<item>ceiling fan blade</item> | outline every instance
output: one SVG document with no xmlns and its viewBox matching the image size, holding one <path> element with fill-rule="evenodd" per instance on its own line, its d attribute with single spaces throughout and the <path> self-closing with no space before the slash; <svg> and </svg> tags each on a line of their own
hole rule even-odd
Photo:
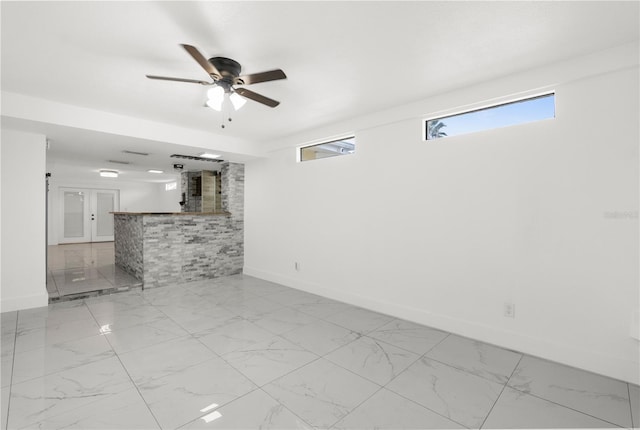
<svg viewBox="0 0 640 430">
<path fill-rule="evenodd" d="M 146 75 L 147 78 L 151 79 L 160 80 L 175 81 L 180 82 L 195 83 L 203 85 L 210 85 L 214 83 L 198 80 L 187 79 L 181 78 L 169 77 L 150 75 Z"/>
<path fill-rule="evenodd" d="M 237 78 L 235 84 L 243 84 L 248 85 L 263 82 L 284 79 L 288 78 L 281 69 L 276 69 L 269 71 L 254 74 L 244 75 Z"/>
<path fill-rule="evenodd" d="M 193 59 L 197 61 L 204 70 L 215 80 L 221 79 L 222 77 L 221 73 L 193 46 L 185 44 L 180 45 L 191 55 Z"/>
<path fill-rule="evenodd" d="M 281 103 L 277 101 L 264 96 L 249 90 L 245 88 L 238 88 L 234 91 L 242 96 L 265 105 L 273 108 L 279 105 Z"/>
</svg>

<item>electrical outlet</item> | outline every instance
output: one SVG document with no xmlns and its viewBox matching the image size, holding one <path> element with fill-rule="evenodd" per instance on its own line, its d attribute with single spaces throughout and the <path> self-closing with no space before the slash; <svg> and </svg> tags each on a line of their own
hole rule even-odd
<svg viewBox="0 0 640 430">
<path fill-rule="evenodd" d="M 505 302 L 504 305 L 504 316 L 510 318 L 515 318 L 515 304 L 510 302 Z"/>
<path fill-rule="evenodd" d="M 300 271 L 300 263 L 298 262 L 294 262 L 294 267 L 296 271 Z"/>
</svg>

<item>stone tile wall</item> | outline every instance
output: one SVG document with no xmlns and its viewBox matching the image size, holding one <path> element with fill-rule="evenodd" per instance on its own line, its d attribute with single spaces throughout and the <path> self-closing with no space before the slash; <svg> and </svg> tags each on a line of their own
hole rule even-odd
<svg viewBox="0 0 640 430">
<path fill-rule="evenodd" d="M 237 220 L 244 220 L 244 165 L 242 164 L 228 162 L 223 164 L 221 168 L 222 210 L 231 213 L 232 217 Z"/>
<path fill-rule="evenodd" d="M 143 216 L 118 214 L 114 216 L 114 236 L 116 245 L 115 248 L 115 264 L 134 276 L 139 280 L 143 280 Z"/>
<path fill-rule="evenodd" d="M 243 266 L 243 235 L 242 224 L 227 215 L 178 215 L 174 216 L 158 215 L 145 215 L 143 219 L 144 237 L 144 287 L 149 288 L 241 273 Z"/>
</svg>

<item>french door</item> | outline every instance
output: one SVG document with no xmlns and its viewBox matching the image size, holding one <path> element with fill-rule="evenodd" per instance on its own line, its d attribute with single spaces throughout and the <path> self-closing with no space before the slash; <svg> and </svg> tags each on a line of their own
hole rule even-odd
<svg viewBox="0 0 640 430">
<path fill-rule="evenodd" d="M 114 240 L 113 223 L 113 216 L 111 212 L 119 210 L 119 190 L 88 189 L 82 188 L 60 188 L 60 204 L 62 212 L 59 243 L 103 242 Z"/>
</svg>

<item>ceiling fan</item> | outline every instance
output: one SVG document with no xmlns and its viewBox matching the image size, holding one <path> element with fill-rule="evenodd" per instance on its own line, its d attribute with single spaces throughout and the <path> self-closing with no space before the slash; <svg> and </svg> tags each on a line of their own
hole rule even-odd
<svg viewBox="0 0 640 430">
<path fill-rule="evenodd" d="M 242 97 L 249 99 L 273 108 L 279 105 L 279 102 L 245 88 L 235 88 L 234 85 L 248 85 L 275 80 L 286 79 L 285 73 L 279 69 L 253 74 L 241 75 L 241 65 L 233 59 L 221 57 L 214 57 L 207 59 L 193 46 L 185 44 L 180 44 L 207 73 L 212 80 L 211 82 L 207 81 L 151 75 L 146 75 L 147 78 L 152 79 L 194 83 L 206 86 L 214 86 L 209 92 L 208 106 L 220 112 L 225 93 L 228 94 L 231 101 L 236 109 L 243 105 L 245 101 Z"/>
</svg>

